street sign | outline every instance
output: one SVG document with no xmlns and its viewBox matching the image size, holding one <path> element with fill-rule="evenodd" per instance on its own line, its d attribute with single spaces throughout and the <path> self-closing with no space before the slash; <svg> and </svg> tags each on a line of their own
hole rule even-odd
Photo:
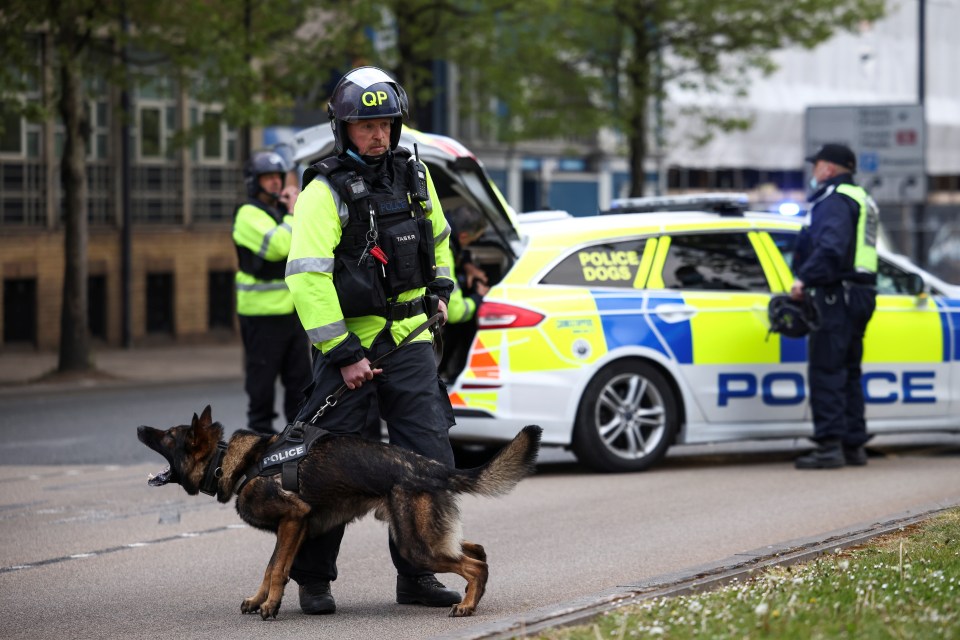
<svg viewBox="0 0 960 640">
<path fill-rule="evenodd" d="M 923 105 L 870 105 L 855 106 L 807 107 L 805 121 L 805 157 L 812 155 L 822 144 L 839 143 L 849 146 L 858 157 L 857 182 L 868 190 L 877 202 L 890 203 L 924 203 L 927 195 L 926 154 L 926 133 Z M 807 163 L 806 172 L 809 178 L 811 166 Z"/>
</svg>

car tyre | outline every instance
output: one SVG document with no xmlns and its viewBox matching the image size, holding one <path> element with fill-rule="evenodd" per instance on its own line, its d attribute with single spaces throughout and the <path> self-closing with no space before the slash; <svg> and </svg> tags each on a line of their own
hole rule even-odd
<svg viewBox="0 0 960 640">
<path fill-rule="evenodd" d="M 656 368 L 648 363 L 634 360 L 613 363 L 598 372 L 585 389 L 578 411 L 572 442 L 574 452 L 581 463 L 596 471 L 611 472 L 631 472 L 645 470 L 664 457 L 677 432 L 679 420 L 676 396 L 666 377 Z"/>
<path fill-rule="evenodd" d="M 453 451 L 456 469 L 464 469 L 477 467 L 487 463 L 499 450 L 498 446 L 470 443 L 451 443 Z"/>
</svg>

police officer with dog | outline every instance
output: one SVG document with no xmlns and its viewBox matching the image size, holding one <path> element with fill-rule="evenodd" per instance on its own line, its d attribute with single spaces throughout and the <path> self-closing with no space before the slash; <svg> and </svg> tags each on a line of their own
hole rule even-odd
<svg viewBox="0 0 960 640">
<path fill-rule="evenodd" d="M 372 401 L 378 403 L 379 413 L 386 422 L 390 442 L 451 466 L 455 463 L 447 432 L 455 421 L 445 387 L 438 377 L 431 332 L 423 329 L 431 317 L 446 319 L 446 305 L 454 286 L 449 231 L 427 168 L 411 151 L 399 146 L 403 119 L 407 117 L 407 97 L 402 87 L 381 69 L 367 66 L 351 70 L 336 85 L 327 108 L 335 140 L 335 153 L 305 171 L 286 276 L 301 321 L 314 348 L 313 389 L 296 420 L 314 424 L 335 434 L 362 435 Z M 331 614 L 337 609 L 329 584 L 337 578 L 336 560 L 344 530 L 340 528 L 304 542 L 292 566 L 291 577 L 299 584 L 300 607 L 306 614 Z M 462 601 L 459 592 L 445 588 L 433 574 L 411 564 L 397 552 L 391 540 L 390 551 L 397 573 L 396 602 L 442 607 Z"/>
<path fill-rule="evenodd" d="M 244 166 L 244 181 L 248 199 L 235 212 L 232 236 L 237 253 L 239 269 L 235 277 L 237 310 L 244 350 L 245 389 L 248 396 L 248 429 L 263 433 L 274 433 L 273 428 L 276 380 L 279 376 L 284 389 L 283 409 L 288 423 L 296 416 L 303 398 L 303 391 L 310 382 L 309 344 L 295 311 L 292 297 L 284 281 L 286 261 L 291 241 L 292 207 L 290 201 L 295 198 L 296 187 L 284 185 L 288 167 L 280 155 L 271 151 L 261 151 L 253 154 Z"/>
<path fill-rule="evenodd" d="M 810 335 L 808 346 L 808 376 L 816 449 L 794 460 L 797 469 L 822 469 L 864 465 L 868 462 L 864 446 L 868 439 L 864 414 L 864 398 L 861 383 L 864 332 L 876 306 L 876 292 L 878 211 L 875 203 L 863 188 L 855 184 L 856 157 L 850 148 L 841 144 L 825 144 L 806 161 L 813 163 L 811 183 L 811 224 L 799 237 L 793 265 L 795 277 L 790 294 L 794 300 L 810 299 L 816 310 L 818 326 Z"/>
</svg>

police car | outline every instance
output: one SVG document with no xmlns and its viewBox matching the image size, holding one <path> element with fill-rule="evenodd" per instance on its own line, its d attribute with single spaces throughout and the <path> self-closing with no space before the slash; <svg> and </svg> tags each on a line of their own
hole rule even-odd
<svg viewBox="0 0 960 640">
<path fill-rule="evenodd" d="M 600 471 L 640 471 L 658 462 L 672 445 L 763 438 L 807 437 L 813 434 L 808 396 L 806 339 L 770 334 L 766 308 L 772 296 L 789 291 L 793 278 L 790 267 L 794 242 L 801 225 L 795 218 L 746 211 L 745 198 L 725 196 L 702 199 L 626 200 L 607 215 L 576 218 L 541 213 L 519 224 L 523 247 L 517 260 L 488 294 L 478 312 L 478 326 L 462 370 L 449 390 L 458 423 L 449 434 L 457 446 L 508 441 L 524 424 L 543 426 L 543 444 L 571 448 L 583 464 Z M 960 430 L 960 292 L 881 247 L 877 307 L 865 337 L 863 379 L 869 433 Z"/>
<path fill-rule="evenodd" d="M 507 441 L 526 423 L 544 427 L 543 444 L 571 448 L 583 464 L 603 471 L 639 471 L 662 459 L 670 445 L 813 435 L 806 380 L 806 341 L 768 333 L 767 306 L 771 296 L 790 290 L 792 247 L 801 223 L 793 218 L 746 211 L 746 197 L 723 194 L 618 201 L 606 215 L 575 218 L 560 210 L 515 214 L 474 154 L 455 139 L 404 128 L 399 144 L 412 150 L 415 145 L 429 169 L 444 210 L 468 203 L 485 212 L 491 227 L 470 250 L 493 284 L 472 325 L 448 327 L 444 349 L 454 356 L 447 376 L 457 424 L 449 434 L 459 454 Z M 881 247 L 877 308 L 866 335 L 863 380 L 870 433 L 960 430 L 960 287 L 947 284 Z M 333 152 L 333 136 L 328 124 L 299 131 L 291 146 L 294 159 L 303 167 Z"/>
</svg>

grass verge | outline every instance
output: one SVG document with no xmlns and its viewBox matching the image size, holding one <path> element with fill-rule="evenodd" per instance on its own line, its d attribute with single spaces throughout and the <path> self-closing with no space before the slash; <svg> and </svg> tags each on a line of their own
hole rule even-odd
<svg viewBox="0 0 960 640">
<path fill-rule="evenodd" d="M 960 509 L 955 509 L 897 532 L 874 539 L 861 546 L 848 548 L 807 563 L 764 570 L 745 581 L 735 581 L 719 589 L 694 595 L 654 599 L 604 614 L 594 622 L 581 626 L 557 629 L 536 637 L 546 640 L 601 640 L 639 638 L 778 638 L 804 640 L 819 638 L 896 639 L 960 639 Z"/>
</svg>

